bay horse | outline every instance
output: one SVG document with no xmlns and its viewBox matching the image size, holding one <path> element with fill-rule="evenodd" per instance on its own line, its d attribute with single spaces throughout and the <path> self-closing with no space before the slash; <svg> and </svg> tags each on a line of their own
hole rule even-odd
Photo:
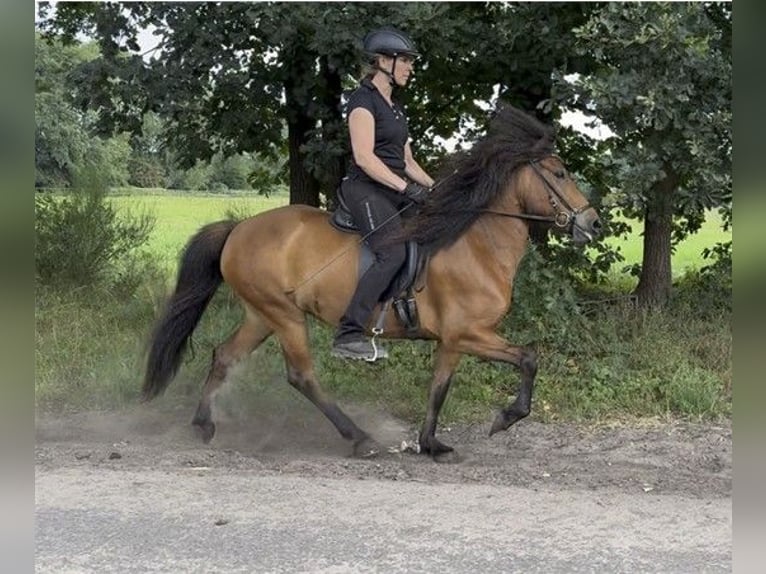
<svg viewBox="0 0 766 574">
<path fill-rule="evenodd" d="M 599 218 L 568 173 L 561 159 L 554 154 L 554 129 L 510 105 L 496 110 L 485 136 L 450 162 L 451 175 L 434 188 L 416 214 L 406 220 L 400 240 L 413 239 L 430 254 L 424 287 L 415 295 L 420 321 L 417 333 L 408 333 L 389 308 L 383 318 L 383 337 L 434 340 L 437 345 L 425 420 L 419 436 L 419 451 L 440 460 L 454 450 L 436 438 L 437 420 L 455 370 L 464 353 L 513 365 L 520 370 L 520 386 L 514 401 L 496 415 L 489 434 L 504 430 L 529 414 L 537 363 L 534 349 L 511 344 L 496 333 L 497 326 L 510 309 L 515 271 L 525 252 L 530 232 L 556 230 L 568 234 L 576 245 L 587 243 L 602 231 Z M 266 211 L 239 222 L 221 221 L 205 225 L 191 238 L 182 254 L 175 290 L 151 337 L 142 397 L 148 401 L 163 392 L 177 371 L 188 341 L 211 298 L 224 280 L 244 306 L 244 321 L 228 339 L 216 347 L 193 422 L 208 443 L 216 433 L 211 411 L 213 393 L 223 384 L 232 365 L 244 359 L 273 334 L 279 341 L 286 364 L 287 381 L 321 410 L 353 448 L 354 456 L 376 455 L 380 446 L 350 419 L 333 400 L 324 393 L 315 374 L 307 329 L 307 314 L 336 326 L 356 287 L 360 244 L 359 236 L 334 229 L 327 211 L 304 205 L 291 205 Z"/>
</svg>

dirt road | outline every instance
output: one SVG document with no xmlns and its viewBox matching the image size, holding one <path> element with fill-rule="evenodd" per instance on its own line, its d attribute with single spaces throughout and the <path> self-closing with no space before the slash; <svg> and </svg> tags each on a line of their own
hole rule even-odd
<svg viewBox="0 0 766 574">
<path fill-rule="evenodd" d="M 489 439 L 485 425 L 443 429 L 439 436 L 462 453 L 461 463 L 444 465 L 401 450 L 402 441 L 412 441 L 415 430 L 389 417 L 349 407 L 349 412 L 390 451 L 373 460 L 348 459 L 350 448 L 321 417 L 306 409 L 297 420 L 271 405 L 262 412 L 220 417 L 219 433 L 209 446 L 202 445 L 189 427 L 190 407 L 171 410 L 153 405 L 119 413 L 38 417 L 36 456 L 36 571 L 41 572 L 499 572 L 726 572 L 731 570 L 731 527 L 732 445 L 730 425 L 653 424 L 587 427 L 526 421 Z"/>
</svg>

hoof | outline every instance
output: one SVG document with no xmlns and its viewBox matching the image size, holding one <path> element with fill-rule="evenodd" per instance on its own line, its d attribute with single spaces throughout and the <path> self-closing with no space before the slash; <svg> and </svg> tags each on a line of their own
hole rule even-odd
<svg viewBox="0 0 766 574">
<path fill-rule="evenodd" d="M 510 412 L 504 411 L 500 411 L 496 417 L 489 432 L 490 437 L 497 432 L 506 430 L 515 423 L 529 415 L 528 409 L 521 413 L 516 409 L 512 408 Z"/>
<path fill-rule="evenodd" d="M 429 454 L 435 461 L 442 457 L 447 457 L 454 453 L 454 449 L 450 446 L 446 445 L 434 437 L 432 435 L 430 438 L 420 441 L 420 453 Z"/>
<path fill-rule="evenodd" d="M 373 458 L 379 455 L 381 448 L 379 444 L 369 437 L 362 438 L 354 443 L 353 453 L 354 457 L 361 458 Z"/>
<path fill-rule="evenodd" d="M 510 425 L 507 421 L 505 417 L 504 413 L 500 412 L 496 417 L 489 432 L 490 437 L 496 433 L 502 430 L 506 430 Z"/>
<path fill-rule="evenodd" d="M 215 423 L 211 421 L 205 423 L 200 423 L 194 422 L 193 425 L 200 435 L 202 440 L 205 444 L 209 444 L 215 435 L 216 429 Z"/>
</svg>

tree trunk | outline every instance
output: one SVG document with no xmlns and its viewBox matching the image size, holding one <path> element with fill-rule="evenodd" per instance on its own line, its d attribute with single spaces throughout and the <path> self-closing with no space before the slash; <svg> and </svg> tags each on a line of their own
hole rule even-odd
<svg viewBox="0 0 766 574">
<path fill-rule="evenodd" d="M 321 191 L 328 197 L 330 206 L 335 202 L 335 191 L 345 171 L 346 156 L 327 153 L 328 159 L 312 173 L 307 169 L 304 154 L 301 153 L 301 146 L 308 143 L 312 131 L 317 128 L 321 119 L 321 137 L 325 145 L 325 151 L 337 148 L 338 138 L 345 136 L 345 128 L 340 107 L 342 88 L 341 79 L 336 70 L 331 70 L 325 58 L 320 60 L 322 77 L 324 85 L 313 93 L 307 101 L 294 93 L 294 88 L 306 83 L 304 78 L 316 73 L 310 68 L 301 69 L 297 57 L 292 63 L 292 73 L 297 75 L 294 81 L 289 80 L 285 82 L 285 92 L 287 112 L 289 153 L 290 204 L 300 203 L 315 206 L 321 206 Z"/>
<path fill-rule="evenodd" d="M 309 97 L 305 94 L 296 93 L 305 82 L 305 78 L 309 77 L 315 73 L 313 70 L 314 60 L 312 56 L 299 50 L 286 50 L 287 53 L 292 53 L 284 86 L 285 91 L 286 117 L 288 128 L 288 136 L 290 204 L 305 204 L 313 206 L 319 206 L 319 182 L 306 168 L 304 159 L 301 152 L 301 147 L 308 142 L 311 131 L 316 127 L 316 119 L 310 115 L 309 106 Z"/>
<path fill-rule="evenodd" d="M 672 286 L 671 251 L 673 207 L 673 196 L 678 181 L 671 170 L 666 168 L 666 177 L 654 185 L 651 191 L 644 217 L 644 239 L 642 264 L 639 282 L 634 292 L 641 307 L 650 308 L 660 308 L 666 305 L 670 297 Z"/>
<path fill-rule="evenodd" d="M 344 122 L 341 107 L 342 81 L 337 69 L 331 66 L 326 56 L 321 61 L 321 71 L 324 81 L 324 92 L 323 97 L 324 115 L 322 129 L 322 138 L 326 149 L 336 149 L 346 136 L 346 126 Z M 324 175 L 323 190 L 326 196 L 328 208 L 333 209 L 337 203 L 336 191 L 345 172 L 349 152 L 332 156 L 327 163 Z"/>
<path fill-rule="evenodd" d="M 313 123 L 304 113 L 299 113 L 296 119 L 288 122 L 289 166 L 290 204 L 307 204 L 315 207 L 320 205 L 318 181 L 306 170 L 300 150 L 301 146 L 308 141 L 308 133 L 313 127 Z"/>
</svg>

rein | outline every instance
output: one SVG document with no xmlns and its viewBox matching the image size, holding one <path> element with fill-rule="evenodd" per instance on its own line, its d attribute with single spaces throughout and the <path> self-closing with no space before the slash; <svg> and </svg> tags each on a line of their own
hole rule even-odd
<svg viewBox="0 0 766 574">
<path fill-rule="evenodd" d="M 550 216 L 542 216 L 530 214 L 516 213 L 512 213 L 489 209 L 484 209 L 482 210 L 476 210 L 476 212 L 515 218 L 519 219 L 537 221 L 553 223 L 557 223 L 557 218 Z"/>
</svg>

